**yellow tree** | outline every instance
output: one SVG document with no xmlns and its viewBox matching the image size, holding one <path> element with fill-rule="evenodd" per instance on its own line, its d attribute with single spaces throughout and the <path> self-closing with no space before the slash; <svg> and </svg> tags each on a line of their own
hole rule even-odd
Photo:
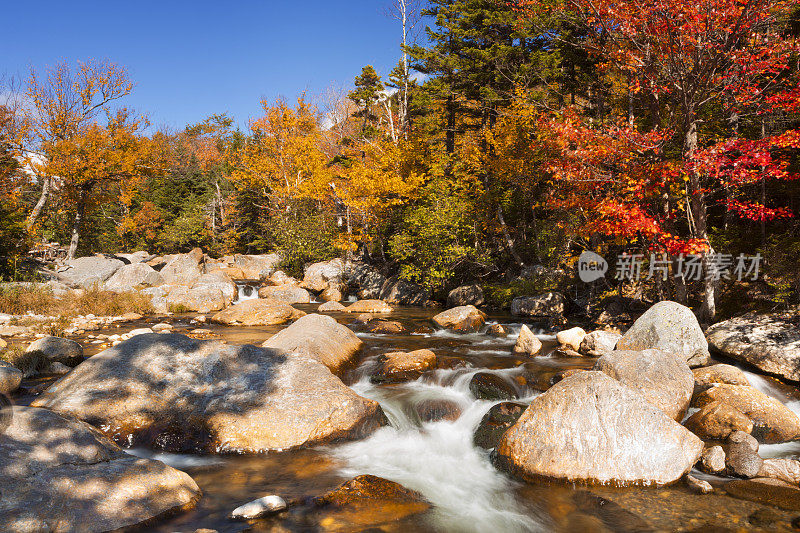
<svg viewBox="0 0 800 533">
<path fill-rule="evenodd" d="M 235 167 L 231 177 L 238 185 L 262 190 L 270 200 L 269 209 L 274 213 L 289 212 L 293 199 L 304 197 L 317 197 L 326 184 L 329 173 L 326 156 L 321 149 L 322 139 L 315 108 L 300 97 L 295 108 L 290 107 L 284 100 L 273 106 L 263 100 L 261 104 L 265 115 L 250 122 L 251 138 L 231 156 Z"/>
<path fill-rule="evenodd" d="M 58 167 L 59 147 L 65 148 L 71 143 L 78 143 L 94 128 L 98 120 L 111 111 L 110 104 L 129 94 L 134 87 L 124 69 L 112 62 L 91 60 L 86 62 L 80 62 L 74 70 L 65 63 L 61 63 L 43 73 L 32 70 L 26 82 L 25 95 L 31 104 L 23 110 L 15 147 L 29 169 L 35 173 L 37 182 L 42 186 L 40 197 L 28 216 L 27 223 L 29 230 L 33 227 L 46 205 L 51 194 L 60 190 L 63 181 L 69 181 L 71 177 L 53 173 L 54 168 Z"/>
</svg>

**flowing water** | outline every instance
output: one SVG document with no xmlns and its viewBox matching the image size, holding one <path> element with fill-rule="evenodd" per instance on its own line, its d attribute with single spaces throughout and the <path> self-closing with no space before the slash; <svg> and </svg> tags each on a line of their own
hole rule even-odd
<svg viewBox="0 0 800 533">
<path fill-rule="evenodd" d="M 364 344 L 358 364 L 343 373 L 343 380 L 358 393 L 379 402 L 391 423 L 364 440 L 310 449 L 251 456 L 198 456 L 159 453 L 142 449 L 129 450 L 134 455 L 157 459 L 190 473 L 205 493 L 195 509 L 149 526 L 148 530 L 169 532 L 211 528 L 220 531 L 452 531 L 457 532 L 510 531 L 669 531 L 749 525 L 748 517 L 765 506 L 718 493 L 702 496 L 694 494 L 681 484 L 664 488 L 629 488 L 591 487 L 553 482 L 526 484 L 509 479 L 491 464 L 489 452 L 473 445 L 473 435 L 482 417 L 495 402 L 477 400 L 469 390 L 469 381 L 477 371 L 497 373 L 516 389 L 520 402 L 530 403 L 561 370 L 592 367 L 594 359 L 555 357 L 518 358 L 510 352 L 522 323 L 505 314 L 490 315 L 488 324 L 501 323 L 512 333 L 504 339 L 480 333 L 464 335 L 432 329 L 432 309 L 404 308 L 389 316 L 402 322 L 413 334 L 391 335 L 358 333 Z M 387 523 L 368 514 L 346 526 L 333 520 L 327 511 L 308 505 L 308 498 L 322 493 L 359 474 L 373 474 L 395 481 L 424 495 L 434 506 L 425 514 Z M 372 384 L 369 379 L 378 355 L 390 351 L 408 351 L 427 347 L 436 353 L 442 367 L 415 381 L 401 384 Z M 237 505 L 271 493 L 298 502 L 285 513 L 249 524 L 233 522 L 226 517 Z M 228 342 L 259 344 L 283 327 L 232 327 L 192 324 L 189 316 L 173 317 L 176 333 L 199 327 L 207 328 Z M 747 377 L 755 387 L 782 400 L 800 415 L 800 398 L 795 389 L 749 372 Z M 449 406 L 453 416 L 429 422 L 420 412 L 433 401 Z M 763 456 L 791 457 L 800 454 L 800 444 L 762 446 Z M 554 346 L 553 332 L 534 329 L 549 350 Z M 788 525 L 793 514 L 774 509 L 781 524 Z M 346 325 L 355 318 L 342 312 L 332 314 Z M 151 325 L 155 320 L 126 325 L 126 329 Z M 726 480 L 706 475 L 716 487 Z M 316 305 L 296 306 L 311 313 Z"/>
</svg>

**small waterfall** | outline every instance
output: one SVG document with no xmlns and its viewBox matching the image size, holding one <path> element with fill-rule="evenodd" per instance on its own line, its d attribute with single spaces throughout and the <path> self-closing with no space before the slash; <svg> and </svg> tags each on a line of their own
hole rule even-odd
<svg viewBox="0 0 800 533">
<path fill-rule="evenodd" d="M 247 300 L 254 299 L 258 298 L 258 285 L 251 282 L 236 282 L 237 290 L 237 296 L 234 302 L 241 302 Z"/>
<path fill-rule="evenodd" d="M 751 385 L 759 391 L 784 403 L 786 407 L 800 417 L 800 401 L 792 398 L 787 395 L 767 379 L 763 376 L 746 370 L 743 371 Z M 776 444 L 761 444 L 759 448 L 759 454 L 764 458 L 800 458 L 800 442 L 795 441 L 786 443 Z"/>
<path fill-rule="evenodd" d="M 483 416 L 495 402 L 476 400 L 469 391 L 470 378 L 479 370 L 454 370 L 439 370 L 431 375 L 390 389 L 374 386 L 366 376 L 352 386 L 357 393 L 380 402 L 392 425 L 381 429 L 365 440 L 336 447 L 331 451 L 347 463 L 344 473 L 348 476 L 369 473 L 392 480 L 421 493 L 435 505 L 434 515 L 435 527 L 444 531 L 543 531 L 545 521 L 535 519 L 535 510 L 523 508 L 513 495 L 514 482 L 496 470 L 489 460 L 488 452 L 473 446 L 473 434 Z M 462 408 L 458 419 L 421 423 L 413 408 L 420 402 L 433 399 L 450 401 Z"/>
</svg>

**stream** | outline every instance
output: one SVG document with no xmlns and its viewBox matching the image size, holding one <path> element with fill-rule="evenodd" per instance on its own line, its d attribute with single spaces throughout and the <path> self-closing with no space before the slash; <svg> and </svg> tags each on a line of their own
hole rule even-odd
<svg viewBox="0 0 800 533">
<path fill-rule="evenodd" d="M 252 531 L 443 531 L 465 532 L 566 531 L 666 531 L 748 526 L 748 517 L 765 506 L 753 502 L 732 498 L 719 491 L 709 495 L 696 495 L 682 484 L 660 488 L 619 488 L 575 485 L 557 482 L 526 484 L 512 480 L 492 466 L 489 452 L 473 445 L 473 434 L 482 417 L 496 402 L 475 399 L 469 389 L 470 378 L 479 370 L 503 375 L 516 389 L 521 403 L 528 403 L 540 393 L 535 385 L 550 381 L 556 373 L 567 369 L 592 367 L 595 359 L 549 356 L 529 358 L 510 353 L 522 322 L 508 314 L 490 312 L 487 325 L 501 323 L 511 334 L 502 339 L 481 333 L 458 334 L 432 329 L 431 317 L 437 310 L 405 307 L 386 317 L 402 322 L 411 333 L 402 335 L 356 333 L 365 344 L 357 364 L 343 372 L 343 380 L 359 394 L 379 402 L 391 423 L 364 440 L 309 449 L 250 456 L 203 456 L 160 453 L 144 449 L 128 450 L 134 455 L 157 459 L 189 473 L 203 490 L 203 496 L 194 509 L 147 526 L 147 531 L 172 532 L 210 528 L 221 532 Z M 344 527 L 321 509 L 302 504 L 303 499 L 319 495 L 360 474 L 375 474 L 422 493 L 433 505 L 431 512 L 387 523 L 369 513 Z M 391 351 L 409 351 L 424 348 L 433 350 L 446 367 L 427 373 L 415 381 L 399 384 L 372 384 L 369 379 L 378 355 Z M 190 323 L 191 315 L 170 317 L 177 333 L 200 327 L 210 329 L 217 337 L 234 344 L 259 344 L 284 327 L 238 327 Z M 226 518 L 236 506 L 270 493 L 302 502 L 276 516 L 250 523 L 236 522 Z M 800 397 L 794 388 L 747 371 L 751 385 L 784 402 L 800 415 Z M 762 446 L 762 457 L 800 457 L 800 443 Z M 450 406 L 451 416 L 428 423 L 420 413 L 433 401 Z M 151 318 L 102 332 L 111 334 L 154 325 L 160 320 Z M 551 353 L 554 347 L 554 334 L 531 326 Z M 89 356 L 102 348 L 87 339 L 81 339 Z M 345 313 L 330 314 L 347 325 L 356 317 Z M 718 487 L 727 480 L 694 472 Z M 797 514 L 776 509 L 777 516 L 789 521 Z M 317 304 L 295 305 L 306 312 L 315 312 Z"/>
</svg>

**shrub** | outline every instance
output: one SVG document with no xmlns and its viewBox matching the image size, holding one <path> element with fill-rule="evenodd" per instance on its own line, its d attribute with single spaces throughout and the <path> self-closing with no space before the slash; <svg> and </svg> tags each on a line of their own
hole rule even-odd
<svg viewBox="0 0 800 533">
<path fill-rule="evenodd" d="M 9 345 L 4 351 L 0 352 L 0 359 L 9 363 L 23 372 L 25 378 L 33 376 L 45 370 L 49 365 L 49 359 L 39 351 L 26 352 L 21 345 Z"/>
</svg>

